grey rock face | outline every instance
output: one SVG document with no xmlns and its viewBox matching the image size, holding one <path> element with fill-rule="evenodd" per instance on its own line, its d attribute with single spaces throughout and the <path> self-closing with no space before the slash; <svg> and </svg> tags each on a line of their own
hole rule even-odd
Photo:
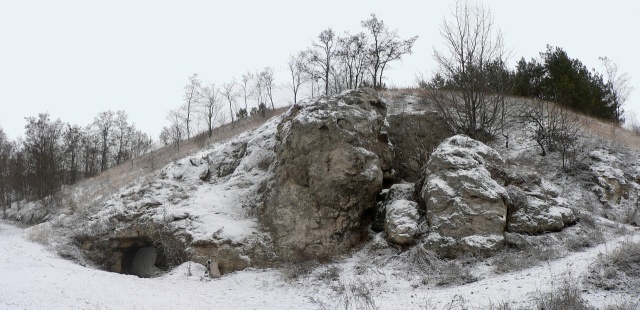
<svg viewBox="0 0 640 310">
<path fill-rule="evenodd" d="M 557 232 L 562 230 L 567 226 L 576 222 L 576 218 L 572 210 L 566 206 L 561 199 L 557 199 L 539 189 L 531 189 L 531 184 L 528 185 L 530 189 L 526 191 L 518 187 L 512 185 L 507 187 L 510 199 L 509 206 L 509 214 L 507 224 L 507 232 L 520 233 L 531 235 L 535 235 L 550 232 Z"/>
<path fill-rule="evenodd" d="M 289 110 L 278 127 L 276 151 L 277 157 L 273 190 L 260 215 L 262 225 L 271 233 L 278 255 L 283 259 L 292 261 L 328 257 L 344 252 L 365 239 L 368 225 L 372 219 L 376 196 L 382 190 L 384 174 L 390 171 L 391 157 L 384 127 L 386 110 L 385 102 L 373 90 L 354 90 L 332 97 L 323 97 L 296 105 Z"/>
<path fill-rule="evenodd" d="M 372 224 L 372 230 L 379 232 L 384 230 L 385 221 L 387 212 L 387 206 L 397 200 L 401 200 L 415 201 L 414 195 L 415 189 L 415 184 L 411 183 L 404 183 L 400 184 L 393 184 L 390 188 L 382 190 L 380 194 L 380 200 L 377 205 L 374 221 Z"/>
<path fill-rule="evenodd" d="M 245 155 L 247 150 L 247 142 L 232 142 L 219 152 L 214 154 L 210 154 L 207 158 L 212 173 L 219 178 L 225 177 L 232 174 L 240 164 L 242 159 Z"/>
<path fill-rule="evenodd" d="M 386 207 L 386 213 L 384 229 L 387 234 L 388 239 L 397 244 L 402 245 L 412 245 L 416 243 L 414 238 L 418 233 L 418 227 L 420 218 L 418 210 L 419 206 L 417 202 L 402 199 L 394 201 Z"/>
<path fill-rule="evenodd" d="M 382 201 L 378 202 L 375 218 L 371 228 L 375 231 L 385 231 L 389 240 L 394 243 L 401 245 L 411 245 L 415 243 L 415 238 L 418 233 L 418 228 L 420 220 L 419 206 L 414 197 L 415 187 L 414 183 L 404 183 L 400 184 L 395 184 L 381 192 Z"/>
<path fill-rule="evenodd" d="M 171 178 L 177 180 L 196 179 L 204 180 L 208 178 L 210 172 L 208 163 L 205 159 L 197 158 L 193 158 L 184 159 L 174 162 L 171 170 L 169 173 L 167 168 L 163 169 L 162 174 L 166 175 L 170 174 Z"/>
<path fill-rule="evenodd" d="M 434 152 L 426 167 L 426 177 L 421 194 L 426 206 L 426 217 L 432 232 L 426 239 L 427 246 L 443 256 L 456 257 L 468 252 L 490 252 L 502 247 L 504 239 L 503 234 L 506 223 L 508 195 L 507 191 L 491 177 L 487 167 L 504 165 L 501 156 L 494 150 L 480 142 L 462 135 L 457 135 L 445 140 Z"/>
</svg>

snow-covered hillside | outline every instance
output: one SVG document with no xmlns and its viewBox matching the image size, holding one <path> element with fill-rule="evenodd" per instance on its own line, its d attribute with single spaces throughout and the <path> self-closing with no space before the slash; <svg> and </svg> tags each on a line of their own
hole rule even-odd
<svg viewBox="0 0 640 310">
<path fill-rule="evenodd" d="M 521 309 L 540 308 L 543 300 L 563 298 L 571 291 L 597 309 L 611 305 L 640 309 L 640 209 L 640 153 L 617 144 L 608 143 L 587 130 L 582 137 L 583 146 L 575 170 L 563 172 L 557 152 L 541 157 L 526 125 L 511 127 L 508 148 L 501 137 L 489 145 L 447 131 L 436 113 L 415 94 L 387 93 L 386 101 L 369 92 L 355 93 L 303 103 L 257 128 L 218 143 L 211 144 L 91 203 L 47 212 L 49 221 L 26 229 L 3 220 L 0 226 L 0 309 L 125 309 Z M 217 262 L 223 275 L 217 278 L 206 275 L 205 261 Z M 41 211 L 32 203 L 29 208 L 8 211 L 24 216 Z M 466 240 L 482 240 L 487 236 L 498 236 L 488 248 Z M 142 252 L 153 248 L 151 260 L 141 263 Z M 628 246 L 630 256 L 619 258 Z M 593 283 L 606 278 L 607 286 Z"/>
</svg>

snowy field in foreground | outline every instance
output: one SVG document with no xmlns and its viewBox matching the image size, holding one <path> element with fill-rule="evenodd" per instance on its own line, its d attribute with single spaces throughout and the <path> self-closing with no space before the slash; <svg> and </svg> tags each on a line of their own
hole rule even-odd
<svg viewBox="0 0 640 310">
<path fill-rule="evenodd" d="M 28 241 L 24 236 L 24 230 L 0 221 L 0 302 L 0 309 L 318 309 L 323 305 L 330 308 L 340 308 L 340 296 L 325 283 L 314 281 L 310 278 L 285 281 L 280 270 L 249 270 L 233 273 L 214 280 L 203 280 L 194 266 L 192 276 L 188 276 L 186 269 L 182 268 L 160 278 L 145 279 L 134 276 L 117 274 L 84 267 L 63 259 L 48 251 L 41 245 Z M 562 259 L 513 273 L 497 275 L 479 271 L 480 280 L 466 285 L 433 289 L 413 286 L 405 279 L 382 270 L 364 275 L 359 279 L 346 271 L 340 277 L 341 281 L 347 282 L 362 281 L 369 283 L 375 304 L 381 309 L 424 309 L 426 304 L 440 308 L 447 308 L 454 299 L 464 297 L 468 306 L 481 308 L 504 300 L 516 305 L 524 305 L 531 297 L 532 292 L 550 290 L 552 285 L 559 285 L 568 275 L 578 278 L 598 254 L 613 250 L 623 238 L 581 252 L 572 254 Z M 584 297 L 594 306 L 599 308 L 620 300 L 623 296 L 585 292 Z M 356 264 L 356 256 L 340 263 L 345 271 Z"/>
</svg>

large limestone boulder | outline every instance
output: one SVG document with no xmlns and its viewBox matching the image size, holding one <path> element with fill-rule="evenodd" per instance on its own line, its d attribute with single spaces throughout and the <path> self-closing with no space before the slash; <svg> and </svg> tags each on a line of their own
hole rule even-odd
<svg viewBox="0 0 640 310">
<path fill-rule="evenodd" d="M 497 181 L 506 188 L 509 195 L 506 232 L 530 235 L 539 235 L 544 233 L 561 231 L 566 227 L 575 223 L 577 218 L 569 206 L 570 204 L 566 198 L 560 197 L 559 190 L 556 186 L 541 177 L 538 173 L 532 172 L 519 173 L 503 169 L 497 166 L 492 166 L 489 170 Z"/>
<path fill-rule="evenodd" d="M 447 139 L 435 150 L 426 166 L 426 178 L 420 195 L 426 207 L 426 216 L 431 232 L 426 239 L 426 246 L 446 257 L 457 257 L 469 252 L 490 252 L 500 248 L 504 241 L 503 233 L 506 225 L 508 194 L 505 188 L 493 179 L 487 167 L 503 165 L 503 160 L 496 151 L 480 142 L 463 135 L 457 135 Z"/>
<path fill-rule="evenodd" d="M 415 185 L 412 183 L 393 184 L 391 187 L 382 191 L 379 195 L 380 202 L 378 202 L 374 220 L 371 227 L 375 231 L 386 231 L 387 239 L 398 245 L 411 245 L 415 244 L 415 238 L 419 232 L 419 225 L 420 221 L 419 206 L 415 198 Z"/>
<path fill-rule="evenodd" d="M 371 227 L 373 231 L 379 232 L 385 230 L 385 225 L 387 210 L 388 206 L 397 200 L 401 200 L 416 201 L 415 194 L 415 183 L 400 183 L 398 184 L 393 184 L 390 188 L 382 190 L 378 196 L 379 196 L 374 220 Z"/>
<path fill-rule="evenodd" d="M 382 190 L 384 175 L 390 171 L 391 157 L 385 131 L 386 104 L 373 90 L 352 90 L 333 97 L 323 97 L 295 105 L 285 114 L 277 133 L 275 177 L 272 186 L 273 190 L 260 214 L 260 219 L 265 229 L 271 232 L 277 255 L 283 259 L 292 261 L 323 258 L 344 252 L 365 239 L 367 235 L 367 226 L 372 221 L 377 194 Z"/>
<path fill-rule="evenodd" d="M 415 243 L 414 237 L 418 234 L 419 222 L 420 218 L 418 210 L 419 206 L 417 202 L 401 199 L 394 201 L 386 207 L 385 230 L 388 239 L 397 244 L 402 245 L 411 245 Z"/>
</svg>

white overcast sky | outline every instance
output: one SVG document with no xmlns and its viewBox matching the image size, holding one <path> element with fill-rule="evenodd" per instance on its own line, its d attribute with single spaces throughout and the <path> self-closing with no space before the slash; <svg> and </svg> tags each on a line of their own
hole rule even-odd
<svg viewBox="0 0 640 310">
<path fill-rule="evenodd" d="M 322 30 L 331 27 L 337 32 L 349 31 L 354 33 L 362 30 L 360 22 L 374 13 L 392 29 L 397 29 L 403 38 L 419 35 L 413 52 L 386 74 L 388 85 L 414 86 L 416 73 L 433 70 L 432 49 L 441 45 L 439 25 L 449 14 L 454 1 L 354 1 L 338 0 L 308 1 L 138 1 L 0 0 L 0 125 L 11 139 L 24 134 L 25 117 L 47 112 L 55 119 L 84 126 L 90 123 L 99 112 L 109 110 L 125 110 L 137 127 L 156 138 L 161 128 L 167 124 L 165 117 L 167 110 L 179 107 L 182 101 L 183 89 L 192 73 L 198 73 L 203 81 L 221 84 L 250 70 L 254 72 L 268 66 L 275 68 L 277 82 L 284 83 L 286 78 L 285 64 L 289 55 L 308 47 Z M 529 59 L 545 50 L 547 44 L 561 47 L 573 58 L 579 58 L 587 67 L 602 70 L 598 56 L 608 56 L 632 77 L 631 83 L 636 89 L 625 109 L 640 111 L 640 38 L 640 4 L 630 0 L 584 1 L 539 0 L 529 1 L 487 0 L 483 3 L 491 8 L 496 23 L 506 34 L 507 45 L 513 52 L 512 64 L 521 57 Z"/>
</svg>

